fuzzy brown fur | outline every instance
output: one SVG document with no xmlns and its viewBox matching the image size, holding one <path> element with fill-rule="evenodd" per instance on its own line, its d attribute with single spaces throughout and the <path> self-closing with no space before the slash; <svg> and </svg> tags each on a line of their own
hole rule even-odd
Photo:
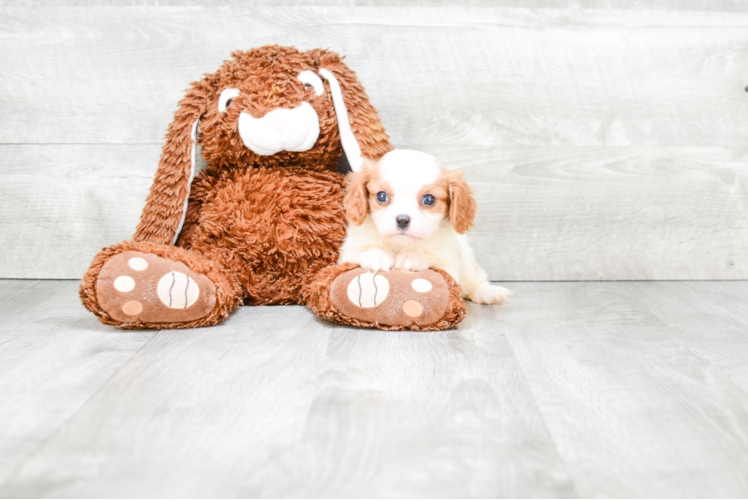
<svg viewBox="0 0 748 500">
<path fill-rule="evenodd" d="M 345 266 L 337 266 L 338 250 L 345 236 L 346 221 L 343 206 L 343 176 L 335 171 L 343 152 L 328 81 L 324 81 L 325 92 L 318 96 L 296 79 L 300 71 L 327 69 L 335 75 L 343 92 L 352 129 L 364 157 L 377 159 L 392 149 L 379 118 L 357 78 L 336 53 L 320 49 L 303 52 L 291 47 L 270 46 L 236 53 L 217 72 L 209 74 L 189 87 L 171 123 L 153 184 L 133 239 L 101 250 L 82 279 L 80 293 L 83 304 L 104 323 L 126 328 L 186 328 L 216 324 L 241 304 L 308 304 L 319 316 L 363 327 L 354 319 L 339 316 L 328 302 L 330 278 L 338 275 Z M 191 270 L 207 276 L 216 286 L 216 304 L 207 317 L 181 323 L 121 323 L 102 310 L 95 293 L 98 273 L 115 254 L 131 250 L 153 254 L 186 264 Z M 241 111 L 258 118 L 273 110 L 295 108 L 306 100 L 319 116 L 320 132 L 317 142 L 308 151 L 259 156 L 244 146 L 236 125 Z M 445 275 L 450 285 L 450 311 L 432 329 L 442 329 L 454 325 L 464 314 L 457 284 Z M 190 183 L 193 124 L 199 121 L 198 143 L 209 166 Z M 223 114 L 217 108 L 218 97 L 225 88 L 237 88 L 241 92 Z M 179 230 L 186 198 L 189 202 L 183 227 Z"/>
<path fill-rule="evenodd" d="M 342 207 L 343 191 L 343 177 L 341 173 L 309 171 L 300 167 L 269 169 L 264 168 L 233 170 L 211 169 L 194 183 L 190 206 L 190 218 L 178 241 L 178 245 L 207 256 L 219 252 L 229 252 L 237 258 L 234 268 L 246 293 L 245 303 L 253 305 L 274 304 L 295 304 L 301 302 L 300 291 L 304 283 L 309 281 L 317 269 L 336 263 L 340 246 L 345 236 L 345 219 Z"/>
</svg>

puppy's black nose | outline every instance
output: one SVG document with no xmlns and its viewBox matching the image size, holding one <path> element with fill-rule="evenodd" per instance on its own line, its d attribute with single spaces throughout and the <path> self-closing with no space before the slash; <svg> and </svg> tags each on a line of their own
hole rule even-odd
<svg viewBox="0 0 748 500">
<path fill-rule="evenodd" d="M 410 222 L 410 217 L 407 215 L 401 214 L 396 217 L 396 221 L 398 228 L 402 231 L 404 231 L 408 226 Z"/>
</svg>

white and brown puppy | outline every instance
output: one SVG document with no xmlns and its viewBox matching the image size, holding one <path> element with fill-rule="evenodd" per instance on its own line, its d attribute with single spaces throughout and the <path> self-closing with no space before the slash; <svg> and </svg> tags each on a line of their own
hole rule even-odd
<svg viewBox="0 0 748 500">
<path fill-rule="evenodd" d="M 471 188 L 463 181 L 463 171 L 447 171 L 432 155 L 410 150 L 393 150 L 382 157 L 379 162 L 365 161 L 363 170 L 349 175 L 347 192 L 344 203 L 349 224 L 346 238 L 340 250 L 339 263 L 353 262 L 372 272 L 396 269 L 406 271 L 421 271 L 433 267 L 446 271 L 461 285 L 464 297 L 481 304 L 501 304 L 511 293 L 508 289 L 489 284 L 485 273 L 477 264 L 465 234 L 473 225 L 477 205 Z"/>
</svg>

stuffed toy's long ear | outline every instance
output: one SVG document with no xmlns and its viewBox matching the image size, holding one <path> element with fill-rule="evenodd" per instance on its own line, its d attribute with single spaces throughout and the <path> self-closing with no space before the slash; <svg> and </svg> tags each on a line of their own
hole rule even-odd
<svg viewBox="0 0 748 500">
<path fill-rule="evenodd" d="M 371 104 L 363 87 L 359 82 L 355 74 L 343 61 L 337 53 L 320 50 L 314 50 L 309 53 L 319 61 L 320 75 L 329 82 L 344 151 L 351 167 L 354 172 L 360 171 L 363 165 L 362 158 L 378 159 L 388 152 L 394 149 L 375 109 Z"/>
<path fill-rule="evenodd" d="M 191 185 L 195 172 L 195 158 L 198 121 L 207 108 L 214 93 L 210 77 L 194 83 L 180 103 L 174 119 L 168 129 L 158 168 L 138 226 L 134 237 L 135 241 L 147 241 L 163 244 L 174 244 L 184 223 Z"/>
</svg>

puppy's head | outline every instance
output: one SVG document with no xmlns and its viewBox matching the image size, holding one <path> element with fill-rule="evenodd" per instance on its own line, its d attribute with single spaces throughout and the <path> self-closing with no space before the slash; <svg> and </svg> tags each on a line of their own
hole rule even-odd
<svg viewBox="0 0 748 500">
<path fill-rule="evenodd" d="M 348 219 L 353 225 L 361 225 L 369 213 L 381 236 L 401 243 L 428 238 L 446 221 L 450 222 L 456 232 L 462 234 L 468 231 L 473 224 L 477 206 L 472 190 L 463 179 L 463 171 L 449 171 L 443 168 L 434 157 L 424 153 L 407 150 L 394 150 L 383 156 L 378 162 L 366 161 L 362 170 L 348 176 L 348 187 L 344 202 Z"/>
</svg>

